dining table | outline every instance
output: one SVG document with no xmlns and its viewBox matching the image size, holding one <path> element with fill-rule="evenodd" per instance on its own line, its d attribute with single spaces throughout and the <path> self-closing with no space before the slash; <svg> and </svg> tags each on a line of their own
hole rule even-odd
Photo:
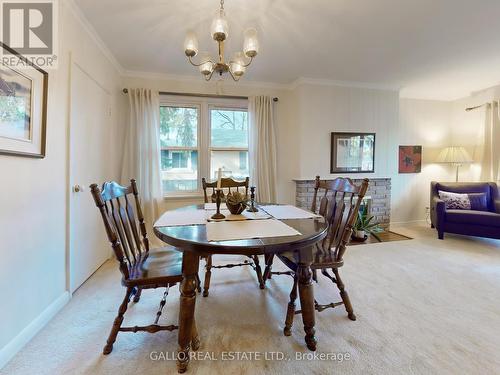
<svg viewBox="0 0 500 375">
<path fill-rule="evenodd" d="M 313 260 L 313 246 L 326 237 L 328 226 L 324 218 L 320 216 L 315 215 L 310 218 L 278 219 L 282 223 L 296 231 L 296 235 L 284 235 L 259 238 L 260 237 L 214 241 L 207 237 L 207 224 L 200 222 L 193 225 L 175 225 L 163 226 L 155 224 L 154 233 L 163 242 L 182 252 L 182 281 L 180 287 L 180 296 L 177 365 L 178 372 L 183 374 L 188 368 L 190 357 L 190 351 L 197 351 L 201 345 L 195 318 L 196 294 L 200 257 L 217 254 L 232 255 L 243 255 L 247 256 L 260 255 L 270 256 L 285 252 L 293 252 L 298 265 L 296 272 L 298 282 L 299 296 L 306 344 L 309 349 L 315 350 L 317 341 L 315 335 L 315 306 L 311 264 Z M 204 204 L 185 206 L 177 209 L 181 214 L 188 215 L 198 213 L 206 207 Z M 266 210 L 266 205 L 256 204 L 259 210 Z M 269 219 L 278 220 L 270 215 Z M 212 223 L 208 225 L 218 225 Z"/>
</svg>

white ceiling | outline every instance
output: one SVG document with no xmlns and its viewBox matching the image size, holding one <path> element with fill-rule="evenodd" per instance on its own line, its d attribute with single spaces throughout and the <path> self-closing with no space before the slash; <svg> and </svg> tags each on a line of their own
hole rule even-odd
<svg viewBox="0 0 500 375">
<path fill-rule="evenodd" d="M 300 77 L 357 83 L 362 85 L 401 88 L 402 96 L 449 100 L 467 96 L 472 92 L 500 83 L 500 0 L 225 0 L 225 8 L 230 24 L 230 35 L 226 49 L 229 53 L 242 48 L 243 30 L 251 26 L 257 27 L 261 44 L 260 53 L 248 71 L 245 80 L 289 84 Z M 209 35 L 210 22 L 219 5 L 217 0 L 75 0 L 85 16 L 125 70 L 178 75 L 198 75 L 194 67 L 188 64 L 183 53 L 184 34 L 191 29 L 197 33 L 201 50 L 216 51 L 216 45 Z"/>
</svg>

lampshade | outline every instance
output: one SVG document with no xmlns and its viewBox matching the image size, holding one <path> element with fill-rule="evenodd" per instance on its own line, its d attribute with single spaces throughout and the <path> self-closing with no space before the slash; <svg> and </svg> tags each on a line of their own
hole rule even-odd
<svg viewBox="0 0 500 375">
<path fill-rule="evenodd" d="M 241 76 L 245 73 L 246 67 L 243 65 L 245 65 L 243 52 L 238 52 L 234 54 L 230 64 L 230 68 L 232 73 L 237 77 Z"/>
<path fill-rule="evenodd" d="M 471 163 L 474 161 L 464 147 L 458 146 L 450 146 L 452 147 L 447 147 L 442 150 L 438 156 L 436 162 L 441 163 L 463 164 L 467 163 Z"/>
<path fill-rule="evenodd" d="M 198 52 L 198 42 L 196 36 L 193 32 L 189 32 L 186 36 L 184 44 L 184 48 L 186 56 L 194 57 Z"/>
<path fill-rule="evenodd" d="M 217 41 L 223 41 L 228 38 L 228 33 L 229 29 L 227 19 L 226 19 L 224 10 L 220 9 L 216 14 L 216 15 L 212 22 L 211 27 L 211 34 L 213 39 Z"/>
<path fill-rule="evenodd" d="M 211 74 L 214 68 L 210 56 L 208 52 L 203 52 L 201 53 L 199 70 L 201 74 L 206 75 L 206 76 Z"/>
<path fill-rule="evenodd" d="M 245 31 L 244 36 L 244 45 L 243 50 L 246 56 L 250 57 L 254 57 L 257 55 L 259 48 L 259 43 L 257 37 L 257 30 L 253 28 L 250 28 Z"/>
</svg>

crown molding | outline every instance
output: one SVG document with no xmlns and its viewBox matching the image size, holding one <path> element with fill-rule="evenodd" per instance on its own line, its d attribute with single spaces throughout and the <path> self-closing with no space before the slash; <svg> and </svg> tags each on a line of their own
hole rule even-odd
<svg viewBox="0 0 500 375">
<path fill-rule="evenodd" d="M 304 77 L 300 77 L 288 85 L 291 90 L 296 88 L 301 85 L 305 85 L 307 84 L 311 85 L 330 86 L 342 87 L 357 88 L 392 91 L 400 92 L 401 88 L 400 86 L 384 84 L 382 83 L 373 83 L 354 81 L 346 81 L 326 79 L 310 78 Z"/>
<path fill-rule="evenodd" d="M 132 70 L 124 70 L 121 76 L 128 78 L 138 78 L 145 79 L 166 80 L 191 83 L 203 83 L 207 81 L 204 81 L 201 75 L 182 75 L 152 72 L 148 72 Z M 224 81 L 224 85 L 235 87 L 248 87 L 265 88 L 279 90 L 289 90 L 291 85 L 270 82 L 254 81 L 243 81 L 235 82 L 229 79 Z M 217 81 L 208 81 L 213 84 Z"/>
<path fill-rule="evenodd" d="M 312 85 L 343 87 L 371 89 L 399 92 L 401 88 L 397 86 L 384 84 L 349 81 L 342 81 L 326 79 L 300 77 L 288 84 L 270 82 L 254 81 L 246 81 L 234 82 L 230 80 L 223 81 L 226 86 L 231 86 L 264 88 L 280 90 L 295 90 L 298 86 L 307 84 Z M 134 78 L 168 80 L 181 82 L 196 83 L 204 82 L 201 76 L 197 75 L 182 75 L 152 72 L 148 72 L 132 70 L 124 70 L 122 77 Z"/>
<path fill-rule="evenodd" d="M 124 75 L 123 74 L 125 70 L 108 47 L 107 46 L 94 28 L 90 23 L 84 14 L 74 0 L 65 0 L 61 2 L 68 7 L 68 8 L 91 38 L 95 43 L 99 49 L 109 61 L 113 65 L 120 75 Z"/>
</svg>

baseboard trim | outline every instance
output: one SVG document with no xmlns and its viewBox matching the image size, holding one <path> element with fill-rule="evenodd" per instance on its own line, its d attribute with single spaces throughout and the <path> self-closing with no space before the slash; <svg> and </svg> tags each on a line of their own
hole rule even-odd
<svg viewBox="0 0 500 375">
<path fill-rule="evenodd" d="M 0 350 L 0 371 L 36 334 L 69 302 L 70 298 L 70 295 L 68 291 L 66 291 L 52 303 L 37 317 L 6 345 Z"/>
<path fill-rule="evenodd" d="M 406 225 L 425 224 L 426 222 L 425 218 L 424 220 L 403 221 L 401 222 L 390 222 L 390 226 L 399 226 Z M 430 224 L 429 225 L 430 227 Z"/>
</svg>

